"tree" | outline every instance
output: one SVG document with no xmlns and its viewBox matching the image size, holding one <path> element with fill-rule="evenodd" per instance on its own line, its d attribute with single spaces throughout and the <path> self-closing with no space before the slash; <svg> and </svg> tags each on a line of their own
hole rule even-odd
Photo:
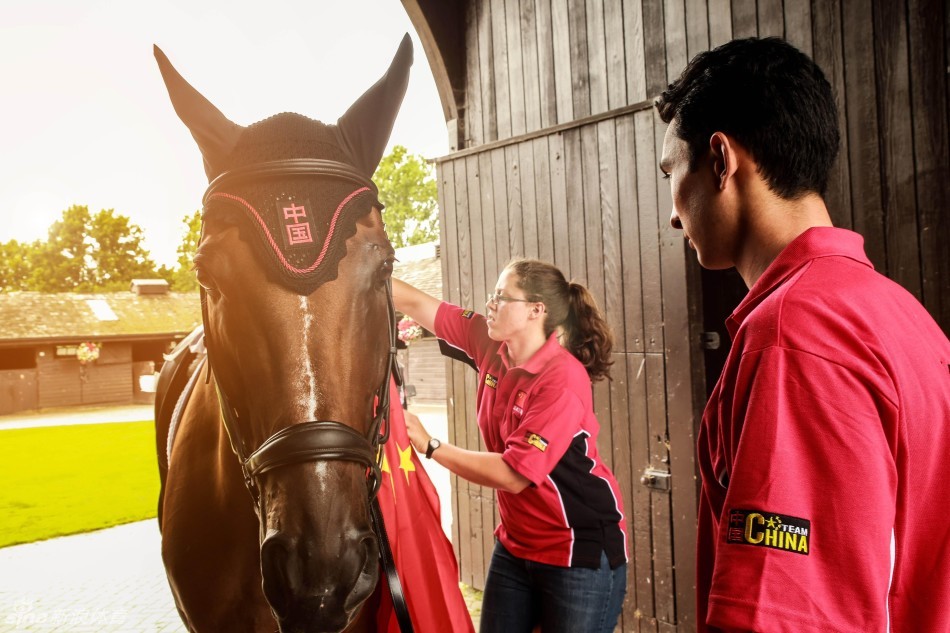
<svg viewBox="0 0 950 633">
<path fill-rule="evenodd" d="M 88 234 L 93 244 L 90 254 L 93 261 L 89 274 L 92 287 L 98 290 L 126 290 L 132 279 L 154 277 L 156 273 L 155 265 L 150 256 L 143 246 L 143 233 L 141 228 L 131 223 L 128 217 L 115 214 L 113 209 L 99 211 L 90 221 Z"/>
<path fill-rule="evenodd" d="M 92 290 L 90 270 L 92 266 L 90 254 L 92 240 L 87 237 L 91 217 L 87 206 L 73 205 L 63 212 L 61 219 L 53 223 L 48 232 L 48 241 L 39 243 L 31 258 L 30 289 L 45 292 L 57 292 L 74 291 L 87 292 Z"/>
<path fill-rule="evenodd" d="M 193 260 L 197 250 L 201 230 L 202 214 L 199 209 L 189 216 L 185 216 L 182 221 L 186 228 L 186 232 L 177 248 L 177 266 L 174 270 L 163 268 L 160 272 L 161 276 L 168 280 L 172 289 L 181 292 L 197 291 L 198 286 L 193 267 Z"/>
<path fill-rule="evenodd" d="M 33 253 L 39 246 L 39 242 L 29 243 L 22 243 L 14 240 L 4 243 L 0 243 L 0 292 L 7 292 L 21 290 L 28 290 L 30 286 L 31 270 Z"/>
<path fill-rule="evenodd" d="M 373 178 L 379 188 L 380 201 L 386 206 L 382 214 L 390 239 L 395 247 L 419 244 L 437 240 L 439 236 L 437 190 L 434 169 L 422 156 L 411 154 L 404 146 L 396 145 L 391 152 L 382 159 Z"/>
</svg>

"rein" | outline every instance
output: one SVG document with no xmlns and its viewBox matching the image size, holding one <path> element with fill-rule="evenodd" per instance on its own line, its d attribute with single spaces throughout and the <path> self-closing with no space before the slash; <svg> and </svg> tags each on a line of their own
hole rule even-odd
<svg viewBox="0 0 950 633">
<path fill-rule="evenodd" d="M 251 452 L 241 434 L 238 424 L 240 413 L 216 379 L 215 384 L 225 428 L 233 451 L 239 460 L 245 484 L 254 502 L 259 519 L 264 516 L 264 503 L 258 480 L 260 476 L 271 470 L 292 464 L 328 460 L 352 461 L 364 465 L 367 470 L 367 491 L 374 531 L 378 540 L 381 562 L 388 581 L 400 629 L 406 633 L 413 630 L 407 606 L 376 496 L 381 485 L 382 445 L 387 442 L 390 430 L 389 417 L 391 377 L 397 374 L 396 351 L 397 329 L 391 282 L 387 282 L 389 348 L 383 382 L 375 392 L 375 411 L 367 436 L 340 422 L 331 420 L 311 420 L 291 425 L 277 432 Z M 329 160 L 311 159 L 290 159 L 267 162 L 223 173 L 211 181 L 203 198 L 204 206 L 213 198 L 232 198 L 229 194 L 219 191 L 234 183 L 287 177 L 312 176 L 347 180 L 376 193 L 378 188 L 373 182 L 347 164 Z M 201 288 L 202 317 L 210 376 L 213 372 L 212 354 L 215 344 L 209 326 L 205 291 Z M 352 198 L 352 194 L 338 207 L 338 212 Z"/>
</svg>

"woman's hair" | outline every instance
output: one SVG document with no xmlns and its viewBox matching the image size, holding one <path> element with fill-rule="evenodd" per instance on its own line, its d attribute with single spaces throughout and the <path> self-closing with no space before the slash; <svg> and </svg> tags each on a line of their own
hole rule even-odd
<svg viewBox="0 0 950 633">
<path fill-rule="evenodd" d="M 552 264 L 533 259 L 518 259 L 509 263 L 505 268 L 517 275 L 516 285 L 525 292 L 526 299 L 543 303 L 546 309 L 544 324 L 544 333 L 547 337 L 559 327 L 563 329 L 566 338 L 563 342 L 565 348 L 585 366 L 591 379 L 595 381 L 609 376 L 609 368 L 612 363 L 610 356 L 613 343 L 613 336 L 592 295 L 583 285 L 567 281 L 562 272 Z"/>
</svg>

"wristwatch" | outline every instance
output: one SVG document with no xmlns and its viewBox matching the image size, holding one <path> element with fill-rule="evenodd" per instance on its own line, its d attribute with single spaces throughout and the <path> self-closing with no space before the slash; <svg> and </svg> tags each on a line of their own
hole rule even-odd
<svg viewBox="0 0 950 633">
<path fill-rule="evenodd" d="M 433 452 L 441 446 L 441 441 L 435 438 L 431 438 L 426 448 L 425 457 L 431 460 Z"/>
</svg>

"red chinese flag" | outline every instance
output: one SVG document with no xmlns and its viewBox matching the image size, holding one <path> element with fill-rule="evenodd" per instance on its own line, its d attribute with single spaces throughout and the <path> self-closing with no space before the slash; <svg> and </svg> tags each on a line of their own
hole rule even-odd
<svg viewBox="0 0 950 633">
<path fill-rule="evenodd" d="M 460 589 L 457 564 L 452 547 L 441 526 L 439 497 L 410 443 L 395 381 L 390 383 L 391 402 L 389 422 L 391 429 L 389 440 L 384 446 L 383 481 L 377 496 L 415 632 L 422 633 L 475 632 Z M 383 593 L 377 620 L 379 632 L 400 633 L 388 588 Z M 380 583 L 385 584 L 385 576 L 381 574 Z"/>
</svg>

